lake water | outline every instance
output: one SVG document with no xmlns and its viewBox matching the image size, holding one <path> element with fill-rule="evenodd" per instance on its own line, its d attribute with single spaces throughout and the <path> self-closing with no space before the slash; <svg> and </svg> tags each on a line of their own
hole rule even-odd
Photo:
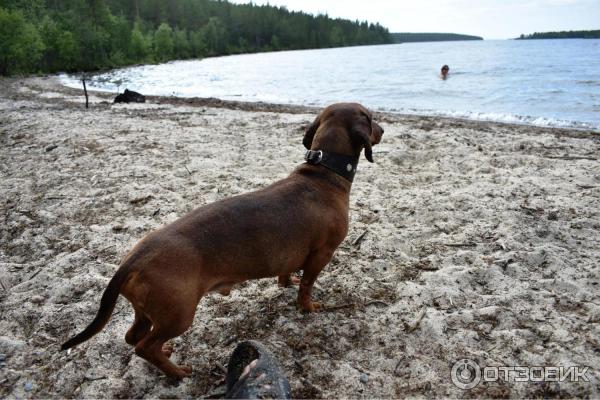
<svg viewBox="0 0 600 400">
<path fill-rule="evenodd" d="M 127 88 L 149 95 L 172 95 L 186 97 L 216 97 L 222 99 L 322 106 L 339 101 L 358 101 L 373 109 L 403 113 L 450 116 L 473 119 L 512 122 L 537 125 L 600 129 L 600 40 L 519 40 L 418 43 L 265 53 L 220 57 L 125 68 L 98 75 L 88 84 L 91 88 L 115 92 Z M 61 79 L 67 86 L 82 87 L 76 77 L 62 75 Z M 444 63 L 451 67 L 448 80 L 439 79 L 439 70 Z"/>
</svg>

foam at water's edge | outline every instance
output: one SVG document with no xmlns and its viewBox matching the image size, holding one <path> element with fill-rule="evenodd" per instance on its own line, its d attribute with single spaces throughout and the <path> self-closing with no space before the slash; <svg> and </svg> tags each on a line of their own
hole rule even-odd
<svg viewBox="0 0 600 400">
<path fill-rule="evenodd" d="M 395 112 L 428 116 L 436 116 L 474 120 L 479 121 L 483 121 L 507 123 L 545 127 L 580 129 L 600 131 L 600 124 L 589 123 L 587 122 L 571 121 L 545 117 L 524 116 L 504 113 L 480 112 L 469 112 L 442 110 L 444 111 L 434 110 L 404 109 L 386 109 L 383 111 Z"/>
</svg>

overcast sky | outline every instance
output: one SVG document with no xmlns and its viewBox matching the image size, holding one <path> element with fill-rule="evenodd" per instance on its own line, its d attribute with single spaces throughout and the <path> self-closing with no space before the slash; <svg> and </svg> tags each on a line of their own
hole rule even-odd
<svg viewBox="0 0 600 400">
<path fill-rule="evenodd" d="M 286 6 L 289 10 L 302 11 L 313 14 L 326 13 L 331 17 L 339 17 L 354 20 L 366 20 L 370 22 L 378 22 L 393 32 L 445 32 L 469 34 L 482 36 L 486 39 L 502 39 L 516 37 L 521 34 L 546 31 L 575 30 L 600 29 L 600 0 L 267 0 L 253 0 L 255 4 L 269 4 L 279 6 Z M 231 0 L 235 3 L 249 3 L 249 0 Z"/>
</svg>

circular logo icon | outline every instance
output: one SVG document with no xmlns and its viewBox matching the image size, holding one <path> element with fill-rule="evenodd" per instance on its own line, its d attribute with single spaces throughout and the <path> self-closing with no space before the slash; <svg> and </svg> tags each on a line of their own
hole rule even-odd
<svg viewBox="0 0 600 400">
<path fill-rule="evenodd" d="M 475 361 L 468 359 L 461 359 L 454 364 L 451 371 L 451 378 L 454 385 L 460 389 L 467 390 L 474 388 L 481 382 L 481 370 L 479 366 Z"/>
</svg>

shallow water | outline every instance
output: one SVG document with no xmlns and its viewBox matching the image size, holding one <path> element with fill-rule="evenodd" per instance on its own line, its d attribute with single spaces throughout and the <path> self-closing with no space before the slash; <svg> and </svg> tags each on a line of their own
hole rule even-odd
<svg viewBox="0 0 600 400">
<path fill-rule="evenodd" d="M 418 43 L 265 53 L 221 57 L 124 68 L 95 76 L 88 86 L 95 89 L 115 91 L 127 88 L 146 94 L 191 97 L 215 97 L 223 99 L 323 106 L 335 101 L 358 101 L 374 109 L 397 112 L 448 116 L 539 125 L 600 129 L 600 40 L 569 39 L 517 41 L 513 40 Z M 450 77 L 446 80 L 439 79 L 439 70 L 442 64 L 450 65 Z M 62 75 L 61 79 L 69 86 L 81 87 L 77 77 Z"/>
</svg>

